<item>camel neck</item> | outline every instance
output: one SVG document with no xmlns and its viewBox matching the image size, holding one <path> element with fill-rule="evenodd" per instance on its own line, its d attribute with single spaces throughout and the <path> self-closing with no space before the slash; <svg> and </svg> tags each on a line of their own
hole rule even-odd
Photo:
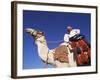
<svg viewBox="0 0 100 80">
<path fill-rule="evenodd" d="M 39 38 L 36 40 L 36 44 L 38 49 L 38 53 L 42 60 L 45 61 L 47 60 L 47 56 L 49 48 L 48 47 L 46 41 L 44 37 L 40 37 L 42 38 Z"/>
</svg>

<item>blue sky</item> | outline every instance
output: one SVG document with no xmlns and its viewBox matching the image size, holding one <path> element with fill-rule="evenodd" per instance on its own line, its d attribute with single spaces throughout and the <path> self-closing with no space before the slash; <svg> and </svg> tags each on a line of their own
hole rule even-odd
<svg viewBox="0 0 100 80">
<path fill-rule="evenodd" d="M 91 14 L 85 13 L 77 13 L 63 12 L 59 12 L 43 11 L 23 10 L 23 56 L 24 54 L 23 59 L 23 69 L 33 69 L 44 68 L 44 63 L 43 63 L 38 55 L 37 48 L 37 46 L 35 45 L 33 37 L 25 32 L 24 29 L 27 28 L 34 28 L 42 31 L 46 33 L 45 34 L 47 42 L 52 41 L 56 41 L 63 40 L 64 34 L 68 32 L 66 32 L 66 27 L 70 25 L 71 26 L 76 29 L 80 29 L 81 33 L 85 35 L 87 40 L 89 41 L 87 42 L 91 42 L 91 28 L 90 30 L 91 26 Z M 48 47 L 51 49 L 56 47 L 61 43 L 48 43 Z M 53 67 L 51 66 L 49 65 L 49 67 Z"/>
</svg>

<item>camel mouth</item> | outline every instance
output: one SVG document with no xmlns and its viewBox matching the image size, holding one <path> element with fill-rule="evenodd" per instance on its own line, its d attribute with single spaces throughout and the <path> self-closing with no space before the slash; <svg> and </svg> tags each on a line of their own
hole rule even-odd
<svg viewBox="0 0 100 80">
<path fill-rule="evenodd" d="M 30 28 L 26 28 L 25 31 L 25 32 L 29 33 L 34 36 L 36 36 L 37 32 L 35 29 Z"/>
</svg>

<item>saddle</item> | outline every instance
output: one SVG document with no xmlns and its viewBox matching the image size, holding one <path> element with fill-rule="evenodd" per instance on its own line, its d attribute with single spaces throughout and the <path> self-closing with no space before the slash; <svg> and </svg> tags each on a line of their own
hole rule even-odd
<svg viewBox="0 0 100 80">
<path fill-rule="evenodd" d="M 68 63 L 69 62 L 68 57 L 68 53 L 67 46 L 63 45 L 61 45 L 55 49 L 54 58 L 54 60 L 57 60 L 61 62 L 65 62 Z"/>
</svg>

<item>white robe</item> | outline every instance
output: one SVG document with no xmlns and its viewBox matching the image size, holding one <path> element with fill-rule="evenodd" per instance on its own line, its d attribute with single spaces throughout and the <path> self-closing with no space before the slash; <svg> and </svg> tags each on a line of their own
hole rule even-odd
<svg viewBox="0 0 100 80">
<path fill-rule="evenodd" d="M 70 38 L 76 35 L 76 34 L 80 34 L 80 29 L 74 29 L 69 33 L 71 34 L 65 34 L 64 36 L 64 40 L 65 42 L 69 42 L 69 38 Z"/>
</svg>

